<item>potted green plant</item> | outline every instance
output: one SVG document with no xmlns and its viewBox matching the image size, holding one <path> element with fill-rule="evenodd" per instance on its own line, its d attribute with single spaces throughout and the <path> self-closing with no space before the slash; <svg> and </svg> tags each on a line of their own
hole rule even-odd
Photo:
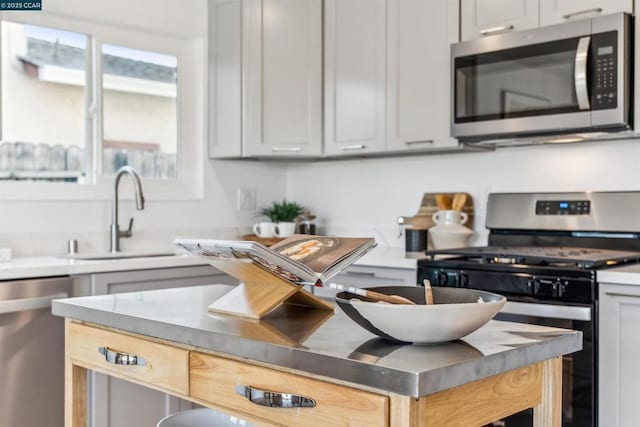
<svg viewBox="0 0 640 427">
<path fill-rule="evenodd" d="M 304 211 L 304 207 L 296 202 L 289 202 L 285 200 L 281 202 L 273 202 L 269 207 L 263 208 L 259 211 L 260 214 L 268 217 L 275 224 L 275 235 L 278 237 L 287 237 L 294 233 L 295 227 L 294 219 Z"/>
</svg>

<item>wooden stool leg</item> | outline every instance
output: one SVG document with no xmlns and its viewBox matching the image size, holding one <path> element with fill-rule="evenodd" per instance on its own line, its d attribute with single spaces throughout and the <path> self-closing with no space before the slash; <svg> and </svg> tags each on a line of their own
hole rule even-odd
<svg viewBox="0 0 640 427">
<path fill-rule="evenodd" d="M 560 427 L 562 424 L 562 357 L 555 357 L 557 358 L 547 360 L 543 362 L 542 385 L 542 398 L 541 403 L 534 407 L 534 419 L 533 423 L 534 427 Z"/>
<path fill-rule="evenodd" d="M 65 405 L 64 409 L 65 415 L 65 427 L 86 427 L 87 423 L 86 413 L 87 369 L 74 365 L 69 355 L 69 343 L 68 339 L 69 333 L 69 324 L 70 320 L 66 318 L 65 331 Z"/>
</svg>

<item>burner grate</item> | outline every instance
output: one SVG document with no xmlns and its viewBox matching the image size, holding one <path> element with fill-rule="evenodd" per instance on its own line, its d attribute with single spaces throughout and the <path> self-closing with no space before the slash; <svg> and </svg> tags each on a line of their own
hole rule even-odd
<svg viewBox="0 0 640 427">
<path fill-rule="evenodd" d="M 570 247 L 518 246 L 489 246 L 485 247 L 474 247 L 444 250 L 427 251 L 426 254 L 431 256 L 444 255 L 454 255 L 464 258 L 468 261 L 484 264 L 513 264 L 531 266 L 546 266 L 570 268 L 579 268 L 590 269 L 632 261 L 640 261 L 640 252 L 622 251 L 603 249 Z"/>
</svg>

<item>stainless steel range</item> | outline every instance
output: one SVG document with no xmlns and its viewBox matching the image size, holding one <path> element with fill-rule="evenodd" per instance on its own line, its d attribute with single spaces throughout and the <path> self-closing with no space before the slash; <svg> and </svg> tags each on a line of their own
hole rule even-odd
<svg viewBox="0 0 640 427">
<path fill-rule="evenodd" d="M 418 279 L 420 284 L 427 277 L 434 286 L 468 287 L 496 292 L 507 296 L 508 301 L 498 319 L 573 329 L 583 331 L 583 350 L 565 357 L 563 365 L 563 427 L 595 426 L 597 422 L 597 367 L 598 285 L 595 271 L 628 263 L 640 262 L 640 192 L 589 192 L 585 193 L 527 193 L 489 194 L 486 225 L 489 230 L 489 246 L 453 249 L 427 252 L 428 258 L 418 262 Z M 502 424 L 509 427 L 530 425 L 532 415 L 530 411 L 505 419 Z"/>
</svg>

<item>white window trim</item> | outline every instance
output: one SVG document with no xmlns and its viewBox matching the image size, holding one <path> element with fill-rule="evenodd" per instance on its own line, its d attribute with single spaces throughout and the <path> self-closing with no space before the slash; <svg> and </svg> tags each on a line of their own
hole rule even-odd
<svg viewBox="0 0 640 427">
<path fill-rule="evenodd" d="M 193 38 L 185 39 L 115 27 L 44 12 L 22 14 L 0 13 L 0 20 L 6 19 L 15 22 L 51 27 L 91 35 L 94 41 L 88 49 L 95 49 L 98 43 L 120 45 L 136 49 L 157 51 L 177 56 L 178 65 L 177 122 L 178 149 L 177 158 L 178 179 L 174 180 L 142 179 L 144 195 L 147 200 L 185 200 L 204 199 L 204 148 L 205 134 L 206 52 L 206 42 L 204 38 Z M 86 88 L 93 91 L 94 105 L 89 110 L 93 109 L 100 120 L 92 120 L 89 131 L 100 138 L 95 139 L 90 150 L 88 146 L 84 148 L 93 158 L 93 164 L 88 173 L 95 171 L 90 184 L 73 183 L 0 181 L 0 200 L 111 200 L 113 189 L 113 178 L 103 177 L 96 166 L 97 155 L 101 154 L 101 88 L 100 55 L 94 55 L 98 60 L 88 66 L 96 71 L 94 81 Z M 133 197 L 126 182 L 123 186 L 123 198 Z"/>
</svg>

